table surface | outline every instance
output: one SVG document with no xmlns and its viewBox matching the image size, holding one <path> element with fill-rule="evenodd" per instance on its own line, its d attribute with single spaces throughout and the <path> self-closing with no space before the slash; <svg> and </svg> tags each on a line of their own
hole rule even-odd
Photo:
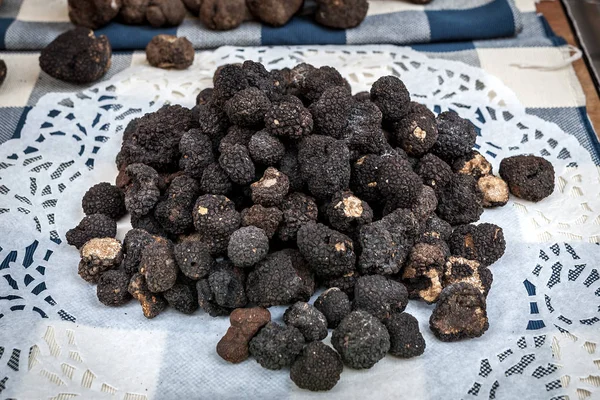
<svg viewBox="0 0 600 400">
<path fill-rule="evenodd" d="M 574 68 L 583 88 L 586 98 L 587 110 L 588 114 L 598 136 L 600 137 L 600 99 L 597 91 L 586 64 L 584 60 L 581 59 L 573 63 Z M 537 8 L 538 12 L 542 13 L 549 23 L 556 34 L 565 38 L 568 43 L 579 47 L 577 41 L 560 1 L 543 1 L 537 4 Z"/>
</svg>

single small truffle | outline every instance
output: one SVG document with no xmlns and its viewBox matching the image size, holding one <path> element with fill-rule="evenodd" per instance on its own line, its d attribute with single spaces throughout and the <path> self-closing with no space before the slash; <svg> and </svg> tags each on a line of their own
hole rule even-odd
<svg viewBox="0 0 600 400">
<path fill-rule="evenodd" d="M 212 99 L 213 92 L 213 88 L 205 88 L 199 92 L 196 98 L 196 104 L 199 105 L 203 105 L 209 103 Z"/>
<path fill-rule="evenodd" d="M 326 206 L 326 212 L 329 223 L 331 227 L 341 232 L 348 234 L 353 234 L 359 231 L 362 226 L 372 222 L 373 216 L 373 211 L 367 202 L 363 201 L 354 195 L 349 191 L 341 191 L 333 195 L 330 203 Z"/>
<path fill-rule="evenodd" d="M 475 150 L 474 150 L 456 159 L 455 159 L 452 165 L 454 172 L 462 174 L 467 174 L 472 176 L 476 179 L 492 174 L 492 165 L 482 154 Z"/>
<path fill-rule="evenodd" d="M 315 18 L 318 23 L 332 28 L 345 29 L 352 28 L 358 26 L 364 19 L 366 17 L 369 5 L 367 0 L 317 0 L 318 7 Z"/>
<path fill-rule="evenodd" d="M 267 208 L 260 205 L 255 205 L 249 208 L 245 209 L 241 213 L 242 226 L 254 226 L 263 230 L 267 237 L 271 239 L 276 232 L 283 217 L 283 213 L 276 207 L 271 207 Z"/>
<path fill-rule="evenodd" d="M 141 259 L 139 267 L 139 272 L 143 274 L 149 290 L 154 293 L 163 292 L 171 288 L 175 284 L 178 272 L 177 265 L 174 258 L 172 244 L 165 239 L 161 239 L 145 247 L 142 251 Z"/>
<path fill-rule="evenodd" d="M 501 207 L 507 204 L 509 197 L 509 189 L 507 183 L 502 178 L 492 175 L 480 177 L 477 182 L 479 189 L 483 195 L 482 205 L 487 208 L 494 207 Z"/>
<path fill-rule="evenodd" d="M 273 322 L 268 322 L 249 343 L 249 352 L 257 361 L 262 367 L 273 370 L 277 370 L 291 365 L 294 360 L 303 349 L 305 342 L 303 335 L 298 329 L 292 326 L 283 326 Z"/>
<path fill-rule="evenodd" d="M 439 157 L 446 160 L 451 160 L 465 155 L 471 151 L 475 144 L 477 135 L 474 125 L 469 121 L 460 117 L 457 113 L 450 111 L 439 114 L 437 118 L 438 134 L 438 140 L 432 148 L 432 152 Z"/>
<path fill-rule="evenodd" d="M 116 220 L 122 217 L 126 212 L 124 201 L 124 195 L 121 189 L 106 182 L 102 182 L 91 187 L 84 195 L 82 201 L 82 206 L 83 210 L 86 215 L 97 214 L 104 214 L 111 218 Z"/>
<path fill-rule="evenodd" d="M 292 70 L 294 77 L 294 86 L 298 86 L 300 95 L 310 103 L 317 101 L 326 90 L 332 87 L 339 86 L 344 86 L 350 89 L 350 85 L 342 76 L 337 69 L 327 66 L 316 68 L 307 64 L 300 64 Z"/>
<path fill-rule="evenodd" d="M 344 363 L 352 368 L 359 369 L 367 369 L 372 367 L 387 354 L 390 348 L 390 337 L 388 332 L 384 325 L 376 318 L 364 311 L 354 311 L 345 317 L 333 332 L 331 342 L 333 346 L 341 356 Z"/>
<path fill-rule="evenodd" d="M 426 343 L 419 329 L 419 325 L 417 319 L 408 313 L 395 313 L 388 319 L 383 321 L 389 333 L 391 346 L 390 347 L 389 353 L 397 357 L 404 358 L 410 358 L 422 355 L 425 351 Z"/>
<path fill-rule="evenodd" d="M 186 314 L 191 314 L 198 309 L 197 295 L 194 288 L 184 284 L 177 283 L 162 294 L 171 307 L 180 312 Z"/>
<path fill-rule="evenodd" d="M 186 14 L 186 10 L 184 5 L 181 0 L 150 0 L 150 1 L 146 10 L 146 18 L 150 25 L 155 28 L 177 26 L 183 22 Z"/>
<path fill-rule="evenodd" d="M 289 181 L 286 175 L 272 167 L 266 168 L 266 170 L 262 178 L 258 181 L 251 184 L 252 200 L 255 204 L 259 204 L 265 206 L 275 206 L 281 204 L 289 190 Z"/>
<path fill-rule="evenodd" d="M 249 302 L 245 292 L 245 286 L 246 276 L 242 269 L 235 267 L 229 260 L 219 260 L 211 271 L 208 279 L 199 280 L 196 285 L 198 293 L 198 301 L 200 306 L 213 317 L 223 315 L 227 315 L 235 308 L 243 307 Z"/>
<path fill-rule="evenodd" d="M 456 283 L 463 282 L 470 284 L 479 290 L 485 296 L 487 296 L 493 281 L 493 276 L 490 270 L 477 261 L 455 256 L 450 256 L 447 261 L 444 268 L 443 285 L 446 287 Z"/>
<path fill-rule="evenodd" d="M 112 238 L 94 238 L 85 243 L 80 250 L 81 260 L 79 264 L 78 272 L 81 278 L 91 283 L 97 283 L 104 272 L 114 268 L 118 267 L 122 260 L 123 256 L 121 243 L 117 240 Z"/>
<path fill-rule="evenodd" d="M 238 27 L 245 19 L 248 13 L 245 0 L 203 0 L 200 9 L 200 19 L 203 24 L 210 29 L 215 30 L 230 30 Z"/>
<path fill-rule="evenodd" d="M 448 222 L 453 225 L 472 223 L 477 221 L 483 212 L 482 201 L 483 203 L 483 195 L 477 186 L 477 182 L 471 175 L 455 174 L 451 181 L 439 194 L 438 201 L 437 214 Z"/>
<path fill-rule="evenodd" d="M 126 208 L 132 215 L 139 216 L 148 214 L 154 207 L 158 201 L 160 196 L 160 191 L 158 187 L 159 179 L 158 173 L 152 168 L 143 164 L 130 164 L 126 170 L 132 181 L 132 184 L 127 191 L 125 195 L 125 204 Z"/>
<path fill-rule="evenodd" d="M 159 239 L 153 236 L 148 232 L 142 229 L 131 229 L 126 233 L 123 243 L 123 249 L 125 256 L 122 266 L 127 273 L 131 276 L 138 272 L 139 262 L 140 264 L 143 249 L 148 245 Z"/>
<path fill-rule="evenodd" d="M 426 220 L 422 227 L 422 231 L 421 235 L 423 238 L 434 239 L 440 239 L 444 241 L 448 240 L 452 232 L 452 226 L 447 222 L 436 215 L 432 215 L 431 217 Z"/>
<path fill-rule="evenodd" d="M 82 26 L 93 30 L 100 28 L 108 23 L 118 15 L 122 5 L 122 0 L 68 0 L 69 18 L 74 25 Z"/>
<path fill-rule="evenodd" d="M 339 354 L 330 347 L 320 342 L 313 342 L 306 345 L 296 360 L 295 360 L 290 369 L 290 378 L 299 388 L 314 391 L 327 391 L 332 389 L 337 383 L 343 370 L 343 363 Z"/>
<path fill-rule="evenodd" d="M 284 102 L 273 103 L 265 116 L 264 122 L 267 131 L 272 135 L 288 139 L 299 139 L 310 134 L 313 129 L 313 121 L 312 116 L 308 109 L 297 103 Z"/>
<path fill-rule="evenodd" d="M 348 273 L 339 277 L 331 278 L 320 279 L 320 283 L 326 288 L 338 288 L 347 295 L 350 300 L 354 297 L 354 288 L 357 280 L 360 275 L 357 271 L 352 271 Z"/>
<path fill-rule="evenodd" d="M 328 335 L 327 326 L 327 321 L 324 315 L 312 305 L 305 302 L 297 302 L 284 311 L 283 319 L 286 324 L 298 328 L 307 342 L 323 340 Z"/>
<path fill-rule="evenodd" d="M 402 81 L 398 78 L 394 76 L 385 76 L 378 79 L 371 87 L 371 100 L 379 107 L 383 114 L 384 119 L 388 121 L 399 121 L 404 118 L 409 111 L 411 105 L 410 98 L 410 94 Z"/>
<path fill-rule="evenodd" d="M 472 260 L 476 260 L 485 266 L 491 265 L 503 256 L 506 246 L 502 228 L 494 224 L 488 223 L 483 223 L 478 225 L 463 225 L 456 228 L 448 241 L 451 250 L 453 255 L 461 256 Z"/>
<path fill-rule="evenodd" d="M 353 306 L 354 310 L 363 310 L 382 320 L 389 317 L 393 312 L 402 312 L 406 307 L 408 303 L 408 293 L 406 287 L 402 284 L 380 275 L 368 275 L 359 277 L 355 285 Z"/>
<path fill-rule="evenodd" d="M 438 193 L 451 182 L 454 175 L 450 166 L 443 160 L 431 153 L 427 153 L 419 160 L 414 170 L 421 178 L 423 183 L 424 184 L 433 188 Z"/>
<path fill-rule="evenodd" d="M 239 126 L 246 127 L 251 127 L 259 125 L 263 122 L 266 113 L 269 109 L 271 105 L 268 97 L 259 89 L 255 87 L 250 87 L 240 91 L 225 103 L 224 109 L 232 123 Z"/>
<path fill-rule="evenodd" d="M 271 315 L 269 310 L 259 307 L 251 308 L 240 308 L 233 311 L 230 315 L 230 326 L 225 335 L 221 338 L 216 347 L 217 354 L 225 360 L 232 363 L 239 363 L 247 359 L 249 355 L 249 342 L 255 336 L 257 332 L 271 320 Z"/>
<path fill-rule="evenodd" d="M 205 235 L 228 236 L 232 233 L 239 227 L 241 220 L 240 214 L 235 209 L 234 203 L 225 196 L 215 195 L 203 195 L 198 198 L 194 207 L 193 215 L 194 217 L 194 224 L 198 232 Z"/>
<path fill-rule="evenodd" d="M 194 280 L 201 279 L 207 277 L 214 264 L 214 260 L 211 255 L 208 246 L 198 240 L 187 240 L 176 244 L 174 248 L 174 254 L 177 265 L 181 272 L 187 277 Z"/>
<path fill-rule="evenodd" d="M 68 243 L 69 244 L 79 249 L 89 240 L 95 238 L 102 238 L 106 237 L 113 238 L 116 236 L 117 228 L 117 222 L 103 214 L 93 214 L 84 217 L 76 227 L 69 230 L 65 235 Z"/>
<path fill-rule="evenodd" d="M 421 193 L 423 187 L 420 177 L 412 171 L 410 164 L 398 155 L 390 154 L 381 157 L 381 162 L 378 167 L 377 186 L 381 194 L 394 204 L 395 208 L 409 208 L 414 204 Z"/>
<path fill-rule="evenodd" d="M 555 173 L 553 165 L 544 158 L 532 155 L 519 155 L 503 159 L 500 164 L 499 174 L 507 183 L 512 194 L 527 201 L 537 202 L 551 195 L 554 190 Z"/>
<path fill-rule="evenodd" d="M 129 275 L 124 270 L 110 270 L 103 273 L 100 277 L 97 288 L 97 297 L 101 303 L 107 306 L 119 306 L 125 304 L 130 300 L 131 296 L 128 291 L 128 287 L 130 279 Z"/>
<path fill-rule="evenodd" d="M 283 158 L 285 154 L 285 145 L 276 137 L 263 130 L 253 135 L 249 141 L 248 148 L 253 161 L 260 164 L 271 166 L 278 164 Z"/>
<path fill-rule="evenodd" d="M 103 35 L 96 37 L 90 29 L 80 27 L 65 32 L 60 35 L 41 51 L 39 60 L 41 69 L 54 78 L 67 82 L 78 84 L 90 83 L 96 81 L 106 74 L 111 65 L 112 50 L 107 37 Z"/>
<path fill-rule="evenodd" d="M 192 43 L 186 38 L 173 35 L 160 34 L 153 37 L 146 47 L 146 56 L 149 64 L 155 67 L 166 69 L 172 68 L 182 70 L 191 66 L 194 60 L 195 53 Z"/>
<path fill-rule="evenodd" d="M 149 319 L 154 318 L 167 307 L 167 303 L 161 294 L 151 292 L 148 289 L 146 281 L 143 275 L 137 272 L 131 279 L 128 288 L 129 293 L 140 302 L 144 316 Z"/>
<path fill-rule="evenodd" d="M 427 220 L 431 216 L 432 216 L 437 208 L 438 202 L 435 191 L 430 186 L 423 185 L 421 192 L 415 203 L 411 206 L 411 210 L 415 216 L 419 221 L 423 221 Z M 384 210 L 384 214 L 386 213 Z"/>
<path fill-rule="evenodd" d="M 314 305 L 317 310 L 321 311 L 326 318 L 327 322 L 329 328 L 335 329 L 343 319 L 347 315 L 352 311 L 351 303 L 347 295 L 343 291 L 336 287 L 331 287 L 323 292 L 315 301 Z"/>
<path fill-rule="evenodd" d="M 309 109 L 313 117 L 315 134 L 330 136 L 337 139 L 341 139 L 345 128 L 348 123 L 349 116 L 354 104 L 354 100 L 349 89 L 344 86 L 336 86 L 326 89 L 318 100 L 311 104 Z"/>
<path fill-rule="evenodd" d="M 219 164 L 233 182 L 240 185 L 246 185 L 250 183 L 254 180 L 256 171 L 248 150 L 245 146 L 237 144 L 235 145 L 226 147 L 222 152 L 219 158 Z"/>
<path fill-rule="evenodd" d="M 250 12 L 254 17 L 267 24 L 274 26 L 283 26 L 300 10 L 303 4 L 303 0 L 246 0 L 246 4 L 248 7 Z"/>
<path fill-rule="evenodd" d="M 239 228 L 230 236 L 227 254 L 232 263 L 239 267 L 249 267 L 254 265 L 264 258 L 267 254 L 269 250 L 269 240 L 262 229 L 252 226 Z"/>
<path fill-rule="evenodd" d="M 381 157 L 378 155 L 372 154 L 368 154 L 361 157 L 353 163 L 350 185 L 351 190 L 360 198 L 368 202 L 380 201 L 381 197 L 377 184 L 378 170 L 381 163 Z"/>
<path fill-rule="evenodd" d="M 394 124 L 394 133 L 397 144 L 404 149 L 409 156 L 419 157 L 427 153 L 436 142 L 438 137 L 438 131 L 435 116 L 426 106 L 415 102 L 411 102 L 406 115 L 403 119 Z"/>
<path fill-rule="evenodd" d="M 449 286 L 443 289 L 429 322 L 430 328 L 436 337 L 442 341 L 448 342 L 461 340 L 467 338 L 474 338 L 483 335 L 489 326 L 487 315 L 485 298 L 479 289 L 467 283 L 461 282 Z"/>
</svg>

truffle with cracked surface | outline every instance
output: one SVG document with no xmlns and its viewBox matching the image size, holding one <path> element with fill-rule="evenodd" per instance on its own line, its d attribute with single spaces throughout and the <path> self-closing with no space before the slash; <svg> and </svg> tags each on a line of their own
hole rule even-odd
<svg viewBox="0 0 600 400">
<path fill-rule="evenodd" d="M 553 165 L 544 158 L 532 155 L 519 155 L 506 158 L 501 161 L 499 171 L 500 176 L 505 180 L 512 194 L 527 201 L 537 202 L 551 195 L 554 191 L 555 171 Z"/>
<path fill-rule="evenodd" d="M 193 64 L 195 53 L 192 43 L 185 37 L 179 37 L 172 35 L 161 34 L 153 37 L 146 47 L 146 56 L 149 64 L 155 67 L 166 69 L 176 69 L 181 70 L 186 69 Z"/>
<path fill-rule="evenodd" d="M 71 229 L 66 234 L 67 243 L 79 249 L 87 242 L 91 239 L 107 237 L 114 238 L 117 232 L 117 222 L 103 214 L 92 214 L 83 218 L 76 227 Z"/>
<path fill-rule="evenodd" d="M 408 291 L 404 285 L 381 275 L 368 275 L 359 277 L 354 288 L 354 294 L 353 309 L 365 311 L 382 320 L 389 318 L 392 313 L 404 311 L 408 303 Z"/>
<path fill-rule="evenodd" d="M 303 335 L 307 342 L 323 340 L 328 335 L 327 326 L 327 320 L 323 314 L 311 304 L 304 302 L 296 302 L 284 312 L 283 319 L 286 324 L 298 328 Z"/>
<path fill-rule="evenodd" d="M 290 379 L 300 388 L 315 391 L 327 391 L 332 389 L 337 383 L 343 370 L 343 363 L 339 354 L 330 347 L 320 342 L 313 342 L 305 346 L 301 353 L 293 363 L 290 369 Z"/>
<path fill-rule="evenodd" d="M 315 300 L 314 305 L 316 309 L 323 313 L 327 321 L 328 328 L 336 328 L 346 315 L 348 315 L 352 310 L 352 306 L 347 294 L 337 287 L 332 287 L 327 289 Z"/>
</svg>

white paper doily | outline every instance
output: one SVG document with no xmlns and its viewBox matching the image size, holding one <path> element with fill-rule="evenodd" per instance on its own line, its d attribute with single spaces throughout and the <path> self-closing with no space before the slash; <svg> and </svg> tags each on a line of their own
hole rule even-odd
<svg viewBox="0 0 600 400">
<path fill-rule="evenodd" d="M 197 92 L 212 85 L 212 74 L 218 65 L 252 59 L 272 68 L 291 67 L 300 62 L 334 66 L 350 81 L 354 92 L 367 90 L 378 77 L 393 74 L 402 78 L 414 98 L 438 112 L 451 109 L 472 121 L 480 133 L 476 143 L 497 170 L 501 158 L 516 154 L 531 153 L 544 156 L 554 164 L 558 185 L 553 195 L 538 204 L 514 198 L 504 208 L 486 211 L 481 219 L 502 225 L 508 243 L 507 254 L 493 267 L 494 283 L 488 302 L 491 331 L 477 340 L 448 344 L 435 340 L 426 326 L 432 307 L 412 302 L 408 309 L 419 319 L 428 347 L 424 357 L 408 361 L 387 357 L 368 372 L 345 369 L 340 382 L 327 398 L 357 398 L 377 394 L 382 398 L 511 398 L 511 393 L 527 393 L 522 398 L 558 399 L 567 396 L 598 396 L 599 357 L 595 347 L 599 340 L 600 277 L 592 262 L 600 253 L 600 196 L 599 173 L 589 154 L 576 140 L 555 125 L 527 114 L 512 92 L 497 79 L 461 63 L 431 59 L 409 49 L 386 46 L 352 47 L 315 47 L 263 48 L 226 48 L 198 53 L 195 64 L 187 71 L 166 71 L 145 66 L 133 67 L 80 93 L 46 94 L 29 113 L 20 138 L 0 145 L 0 225 L 5 233 L 0 240 L 0 384 L 2 397 L 29 398 L 76 395 L 86 398 L 114 398 L 135 400 L 159 396 L 217 398 L 232 397 L 241 390 L 249 397 L 275 398 L 315 395 L 296 389 L 283 372 L 264 371 L 252 361 L 231 367 L 215 356 L 214 346 L 227 327 L 227 319 L 213 319 L 199 312 L 191 318 L 168 311 L 152 321 L 145 321 L 134 302 L 117 310 L 99 306 L 94 289 L 76 275 L 78 252 L 64 242 L 64 233 L 81 219 L 80 199 L 87 188 L 98 181 L 113 181 L 116 174 L 114 158 L 120 146 L 122 132 L 130 120 L 170 102 L 192 107 Z M 584 267 L 573 264 L 573 255 L 588 257 Z M 151 346 L 136 347 L 134 338 L 151 341 Z M 79 347 L 88 349 L 88 356 L 72 355 Z M 559 278 L 560 284 L 548 285 L 547 275 Z M 63 344 L 54 346 L 48 336 L 62 338 Z M 589 357 L 566 357 L 583 349 Z M 201 388 L 193 377 L 203 373 Z M 563 350 L 560 358 L 555 355 L 558 344 Z"/>
</svg>

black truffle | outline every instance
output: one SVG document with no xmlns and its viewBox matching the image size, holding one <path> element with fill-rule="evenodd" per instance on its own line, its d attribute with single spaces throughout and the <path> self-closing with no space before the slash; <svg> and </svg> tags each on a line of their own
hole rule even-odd
<svg viewBox="0 0 600 400">
<path fill-rule="evenodd" d="M 394 124 L 393 131 L 397 144 L 404 149 L 409 156 L 419 157 L 427 153 L 436 142 L 438 137 L 438 131 L 435 116 L 426 106 L 415 102 L 411 102 L 405 117 Z"/>
<path fill-rule="evenodd" d="M 148 288 L 152 293 L 163 292 L 171 288 L 175 283 L 178 271 L 173 252 L 173 245 L 167 239 L 160 239 L 150 244 L 143 249 L 139 266 L 139 272 L 144 275 Z"/>
<path fill-rule="evenodd" d="M 351 235 L 358 232 L 362 226 L 372 222 L 373 216 L 373 211 L 367 202 L 363 201 L 354 195 L 349 191 L 340 191 L 333 196 L 330 203 L 327 204 L 326 210 L 327 218 L 331 227 L 341 232 Z"/>
<path fill-rule="evenodd" d="M 146 231 L 141 229 L 131 229 L 126 233 L 123 243 L 123 249 L 125 254 L 125 258 L 123 264 L 123 268 L 130 276 L 138 272 L 138 268 L 141 261 L 142 251 L 146 246 L 154 242 L 156 238 Z"/>
<path fill-rule="evenodd" d="M 417 319 L 408 313 L 395 313 L 388 319 L 383 321 L 389 333 L 391 346 L 390 347 L 389 353 L 397 357 L 404 358 L 410 358 L 422 355 L 425 351 L 426 343 L 419 329 L 419 325 Z"/>
<path fill-rule="evenodd" d="M 236 93 L 233 97 L 226 102 L 224 108 L 229 118 L 232 123 L 241 126 L 250 127 L 258 125 L 262 123 L 266 113 L 269 109 L 271 105 L 268 97 L 259 89 L 255 87 L 250 87 Z"/>
<path fill-rule="evenodd" d="M 283 213 L 276 207 L 264 207 L 260 205 L 254 205 L 252 207 L 242 210 L 241 215 L 242 226 L 254 226 L 263 230 L 267 237 L 271 239 L 276 232 L 283 217 Z"/>
<path fill-rule="evenodd" d="M 476 179 L 492 174 L 492 165 L 482 154 L 475 150 L 473 150 L 454 160 L 452 167 L 454 172 L 458 173 L 471 175 Z"/>
<path fill-rule="evenodd" d="M 350 184 L 351 190 L 360 198 L 368 202 L 373 202 L 381 200 L 381 196 L 377 185 L 377 181 L 379 166 L 381 163 L 381 157 L 378 155 L 372 154 L 368 154 L 363 156 L 353 163 L 352 168 L 352 174 Z"/>
<path fill-rule="evenodd" d="M 188 175 L 196 179 L 201 179 L 206 168 L 216 161 L 212 149 L 211 141 L 209 137 L 201 133 L 200 129 L 192 129 L 182 135 L 179 145 L 179 150 L 181 154 L 179 161 L 179 167 Z"/>
<path fill-rule="evenodd" d="M 504 253 L 506 246 L 502 228 L 496 225 L 489 223 L 483 223 L 478 225 L 464 225 L 456 228 L 448 241 L 452 254 L 455 255 L 478 261 L 485 266 L 489 266 L 501 258 Z"/>
<path fill-rule="evenodd" d="M 466 224 L 477 221 L 483 212 L 482 202 L 483 196 L 477 185 L 477 181 L 470 175 L 456 174 L 448 185 L 439 193 L 438 202 L 437 214 L 448 222 L 453 225 Z"/>
<path fill-rule="evenodd" d="M 211 255 L 208 246 L 198 240 L 185 240 L 175 245 L 174 250 L 174 254 L 178 267 L 185 276 L 191 279 L 196 280 L 207 277 L 214 264 L 214 260 Z"/>
<path fill-rule="evenodd" d="M 229 258 L 235 266 L 242 267 L 249 267 L 254 265 L 264 258 L 267 254 L 269 250 L 269 240 L 262 229 L 252 226 L 239 228 L 230 236 L 227 254 Z"/>
<path fill-rule="evenodd" d="M 330 347 L 320 342 L 313 342 L 306 345 L 298 357 L 293 363 L 290 370 L 290 378 L 299 388 L 315 391 L 324 391 L 331 390 L 337 383 L 343 370 L 343 364 L 340 355 Z"/>
<path fill-rule="evenodd" d="M 544 158 L 532 155 L 519 155 L 503 159 L 500 164 L 499 174 L 507 183 L 512 194 L 525 200 L 537 202 L 553 194 L 554 188 L 555 172 L 552 164 Z"/>
<path fill-rule="evenodd" d="M 106 182 L 102 182 L 91 187 L 84 195 L 82 201 L 82 206 L 83 210 L 86 215 L 97 214 L 104 214 L 111 218 L 116 220 L 122 217 L 126 212 L 124 201 L 124 195 L 122 190 L 117 187 Z"/>
<path fill-rule="evenodd" d="M 296 302 L 284 312 L 283 319 L 286 324 L 298 328 L 307 342 L 323 340 L 328 334 L 327 325 L 327 321 L 324 315 L 312 305 L 305 302 Z"/>
<path fill-rule="evenodd" d="M 437 300 L 442 290 L 442 280 L 446 258 L 446 249 L 439 243 L 417 243 L 411 250 L 408 261 L 402 272 L 402 281 L 408 289 L 409 297 L 415 299 L 421 299 L 428 303 L 433 303 Z"/>
<path fill-rule="evenodd" d="M 200 19 L 205 26 L 213 30 L 230 30 L 239 26 L 244 20 L 248 12 L 245 0 L 203 0 L 200 9 Z"/>
<path fill-rule="evenodd" d="M 318 100 L 313 103 L 309 109 L 312 115 L 314 123 L 314 133 L 333 137 L 337 139 L 342 139 L 343 131 L 348 121 L 348 117 L 354 104 L 354 100 L 348 88 L 344 86 L 335 86 L 325 90 Z"/>
<path fill-rule="evenodd" d="M 122 245 L 118 240 L 111 238 L 93 238 L 84 244 L 80 250 L 81 260 L 78 267 L 78 273 L 81 278 L 91 283 L 97 283 L 104 272 L 114 268 L 118 267 L 122 260 Z"/>
<path fill-rule="evenodd" d="M 477 261 L 455 256 L 450 256 L 447 260 L 444 270 L 443 283 L 444 287 L 446 287 L 456 283 L 463 282 L 470 284 L 476 288 L 485 296 L 487 296 L 493 281 L 493 276 L 490 270 Z"/>
<path fill-rule="evenodd" d="M 208 280 L 213 297 L 213 301 L 219 306 L 230 310 L 237 308 L 244 307 L 248 301 L 245 288 L 246 276 L 243 270 L 234 266 L 230 261 L 222 261 L 217 263 L 215 267 L 211 271 Z"/>
<path fill-rule="evenodd" d="M 251 156 L 254 162 L 265 165 L 272 166 L 278 164 L 283 159 L 285 152 L 285 147 L 279 139 L 264 130 L 253 135 L 249 142 L 248 147 Z"/>
<path fill-rule="evenodd" d="M 128 176 L 132 179 L 132 184 L 127 191 L 125 195 L 125 204 L 127 211 L 136 216 L 141 216 L 150 213 L 159 200 L 160 195 L 160 191 L 158 187 L 159 179 L 158 173 L 152 168 L 143 164 L 131 164 L 126 169 Z"/>
<path fill-rule="evenodd" d="M 315 19 L 318 23 L 332 28 L 345 29 L 352 28 L 358 26 L 364 19 L 366 17 L 369 5 L 367 0 L 317 0 L 318 7 Z"/>
<path fill-rule="evenodd" d="M 84 217 L 76 227 L 69 230 L 65 235 L 68 243 L 78 249 L 91 239 L 107 237 L 113 238 L 116 236 L 117 226 L 116 221 L 103 214 L 93 214 Z"/>
<path fill-rule="evenodd" d="M 266 170 L 262 178 L 258 181 L 251 184 L 252 200 L 255 204 L 259 204 L 265 206 L 274 206 L 278 205 L 283 201 L 289 190 L 289 181 L 286 175 L 280 172 L 276 169 L 272 167 L 266 168 Z"/>
<path fill-rule="evenodd" d="M 480 177 L 477 182 L 479 189 L 483 195 L 483 199 L 482 203 L 483 207 L 500 207 L 506 205 L 509 199 L 509 188 L 506 182 L 502 178 L 492 175 Z"/>
<path fill-rule="evenodd" d="M 251 183 L 254 179 L 256 171 L 253 163 L 251 159 L 247 147 L 237 144 L 224 148 L 219 158 L 219 164 L 233 182 L 237 184 L 244 185 Z"/>
<path fill-rule="evenodd" d="M 273 103 L 265 116 L 264 120 L 266 129 L 270 134 L 288 139 L 299 139 L 310 134 L 313 129 L 313 119 L 311 114 L 308 109 L 297 103 L 285 102 Z"/>
<path fill-rule="evenodd" d="M 252 15 L 261 21 L 273 26 L 283 26 L 302 8 L 303 0 L 247 0 L 246 3 Z"/>
<path fill-rule="evenodd" d="M 292 326 L 283 326 L 273 322 L 267 323 L 249 343 L 249 352 L 257 361 L 262 367 L 273 370 L 277 370 L 291 365 L 303 348 L 305 342 L 304 338 L 299 330 Z"/>
<path fill-rule="evenodd" d="M 232 191 L 233 185 L 227 174 L 218 163 L 209 164 L 204 170 L 200 182 L 200 187 L 202 191 L 208 194 L 219 195 L 227 195 Z"/>
<path fill-rule="evenodd" d="M 378 167 L 377 183 L 380 193 L 393 203 L 396 208 L 410 208 L 416 201 L 423 187 L 419 176 L 413 172 L 409 163 L 398 155 L 390 154 L 381 157 L 381 161 Z"/>
<path fill-rule="evenodd" d="M 418 162 L 414 171 L 421 177 L 423 184 L 431 187 L 438 193 L 447 185 L 450 183 L 454 175 L 450 166 L 444 161 L 438 157 L 430 153 L 423 156 Z"/>
<path fill-rule="evenodd" d="M 315 308 L 321 312 L 325 317 L 327 321 L 328 327 L 333 329 L 337 327 L 344 317 L 350 313 L 352 308 L 351 303 L 347 295 L 340 289 L 336 287 L 331 287 L 323 292 L 315 301 L 314 304 Z"/>
<path fill-rule="evenodd" d="M 163 293 L 164 297 L 170 306 L 176 310 L 185 314 L 192 314 L 198 307 L 197 296 L 194 289 L 187 285 L 179 283 L 177 283 L 171 288 Z"/>
<path fill-rule="evenodd" d="M 194 220 L 194 224 L 198 232 L 206 236 L 214 235 L 219 236 L 229 236 L 239 227 L 241 220 L 240 214 L 235 210 L 234 203 L 225 196 L 217 195 L 203 195 L 198 198 L 194 207 L 193 216 Z"/>
<path fill-rule="evenodd" d="M 128 288 L 129 293 L 140 302 L 144 316 L 149 319 L 154 318 L 167 307 L 167 303 L 161 294 L 150 292 L 145 279 L 141 273 L 136 273 L 131 279 Z"/>
<path fill-rule="evenodd" d="M 153 37 L 146 47 L 146 56 L 150 65 L 160 68 L 167 69 L 173 68 L 180 70 L 186 69 L 193 64 L 195 53 L 192 43 L 185 37 L 178 37 L 174 35 L 159 34 Z"/>
<path fill-rule="evenodd" d="M 353 306 L 354 310 L 363 310 L 382 320 L 390 317 L 391 313 L 401 312 L 405 309 L 408 303 L 408 293 L 406 287 L 400 283 L 379 275 L 360 276 L 355 284 Z"/>
<path fill-rule="evenodd" d="M 304 194 L 299 192 L 295 192 L 286 197 L 280 207 L 283 213 L 283 219 L 278 232 L 280 239 L 284 241 L 296 240 L 298 230 L 305 224 L 312 221 L 316 221 L 318 216 L 318 208 L 313 198 Z"/>
<path fill-rule="evenodd" d="M 162 27 L 178 26 L 183 22 L 186 12 L 185 6 L 181 0 L 150 0 L 150 1 L 146 10 L 146 18 L 150 25 L 155 28 Z"/>
<path fill-rule="evenodd" d="M 406 116 L 410 109 L 411 104 L 410 99 L 410 94 L 403 82 L 395 76 L 385 76 L 378 79 L 371 87 L 371 100 L 379 107 L 383 114 L 384 120 L 389 121 L 400 121 Z"/>
<path fill-rule="evenodd" d="M 68 0 L 69 18 L 74 25 L 81 26 L 94 30 L 100 28 L 108 23 L 118 15 L 122 5 L 122 0 Z"/>
<path fill-rule="evenodd" d="M 130 300 L 131 296 L 128 291 L 128 287 L 130 279 L 129 275 L 124 270 L 110 270 L 103 273 L 100 277 L 97 288 L 97 297 L 102 304 L 109 306 L 119 306 L 125 304 Z"/>
<path fill-rule="evenodd" d="M 172 181 L 167 190 L 165 199 L 157 203 L 155 210 L 155 216 L 158 221 L 166 232 L 176 235 L 184 233 L 193 229 L 193 224 L 192 211 L 195 201 L 200 193 L 200 184 L 194 179 L 186 175 L 182 175 L 177 177 Z"/>
<path fill-rule="evenodd" d="M 438 134 L 438 140 L 432 148 L 432 152 L 439 157 L 446 160 L 452 160 L 465 155 L 471 151 L 475 144 L 477 135 L 474 125 L 469 121 L 460 117 L 457 113 L 450 111 L 439 114 L 437 118 Z"/>
<path fill-rule="evenodd" d="M 249 85 L 246 73 L 239 64 L 228 64 L 223 66 L 215 72 L 213 94 L 212 98 L 215 105 L 222 106 L 239 91 L 246 89 Z M 202 5 L 209 7 L 209 3 L 215 3 L 215 1 L 206 1 Z"/>
</svg>

